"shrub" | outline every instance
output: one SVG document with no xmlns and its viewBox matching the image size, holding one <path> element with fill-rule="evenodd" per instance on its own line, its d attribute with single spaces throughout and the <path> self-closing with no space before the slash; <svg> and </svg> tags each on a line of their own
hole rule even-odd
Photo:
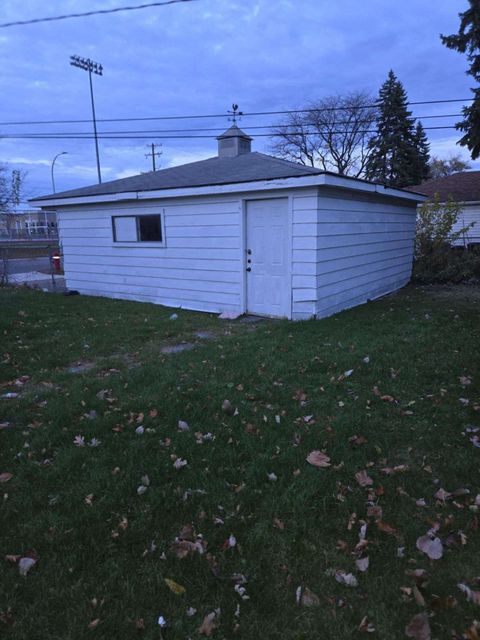
<svg viewBox="0 0 480 640">
<path fill-rule="evenodd" d="M 414 256 L 413 280 L 420 283 L 456 283 L 480 277 L 480 255 L 474 252 L 467 251 L 462 247 L 453 247 L 455 242 L 464 236 L 475 223 L 470 224 L 462 228 L 454 230 L 462 209 L 460 204 L 450 199 L 446 202 L 441 202 L 437 193 L 433 201 L 422 204 L 419 208 L 417 215 Z"/>
</svg>

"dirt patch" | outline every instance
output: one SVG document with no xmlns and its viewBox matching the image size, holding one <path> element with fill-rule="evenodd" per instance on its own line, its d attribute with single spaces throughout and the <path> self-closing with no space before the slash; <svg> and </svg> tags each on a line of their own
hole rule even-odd
<svg viewBox="0 0 480 640">
<path fill-rule="evenodd" d="M 96 367 L 96 363 L 89 361 L 79 361 L 67 367 L 67 372 L 73 374 L 79 375 L 87 372 Z"/>
<path fill-rule="evenodd" d="M 170 354 L 179 353 L 184 351 L 188 351 L 193 349 L 197 346 L 192 343 L 179 343 L 181 344 L 172 345 L 164 347 L 160 350 L 162 354 Z"/>
<path fill-rule="evenodd" d="M 450 299 L 463 299 L 467 298 L 470 300 L 480 301 L 480 285 L 474 284 L 460 284 L 456 285 L 433 285 L 419 286 L 418 289 L 427 294 L 437 297 L 447 297 Z"/>
</svg>

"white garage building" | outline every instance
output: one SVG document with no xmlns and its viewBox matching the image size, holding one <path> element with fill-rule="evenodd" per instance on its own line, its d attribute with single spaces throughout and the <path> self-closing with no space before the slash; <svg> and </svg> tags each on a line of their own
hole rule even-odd
<svg viewBox="0 0 480 640">
<path fill-rule="evenodd" d="M 218 155 L 207 160 L 37 198 L 30 203 L 45 210 L 56 208 L 67 286 L 81 293 L 150 302 L 181 308 L 213 312 L 247 313 L 295 319 L 325 316 L 396 290 L 408 282 L 411 274 L 416 207 L 424 196 L 326 172 L 251 151 L 251 139 L 235 125 L 218 138 Z"/>
</svg>

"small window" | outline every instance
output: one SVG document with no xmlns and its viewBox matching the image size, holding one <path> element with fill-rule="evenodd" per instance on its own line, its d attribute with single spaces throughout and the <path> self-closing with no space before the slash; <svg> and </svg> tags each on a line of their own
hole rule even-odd
<svg viewBox="0 0 480 640">
<path fill-rule="evenodd" d="M 113 236 L 114 242 L 144 242 L 163 243 L 162 221 L 160 214 L 148 214 L 150 215 L 116 216 L 112 217 Z"/>
<path fill-rule="evenodd" d="M 140 241 L 147 241 L 162 242 L 162 234 L 160 216 L 158 215 L 146 215 L 137 217 L 138 225 L 138 233 Z"/>
</svg>

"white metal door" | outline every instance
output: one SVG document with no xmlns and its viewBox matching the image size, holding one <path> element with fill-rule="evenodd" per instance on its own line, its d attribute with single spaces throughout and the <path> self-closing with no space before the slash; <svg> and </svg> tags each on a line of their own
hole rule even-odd
<svg viewBox="0 0 480 640">
<path fill-rule="evenodd" d="M 288 228 L 288 198 L 247 201 L 246 213 L 247 239 L 246 252 L 247 286 L 247 312 L 260 315 L 279 317 L 289 317 L 291 296 L 288 263 L 288 243 L 289 239 Z"/>
</svg>

